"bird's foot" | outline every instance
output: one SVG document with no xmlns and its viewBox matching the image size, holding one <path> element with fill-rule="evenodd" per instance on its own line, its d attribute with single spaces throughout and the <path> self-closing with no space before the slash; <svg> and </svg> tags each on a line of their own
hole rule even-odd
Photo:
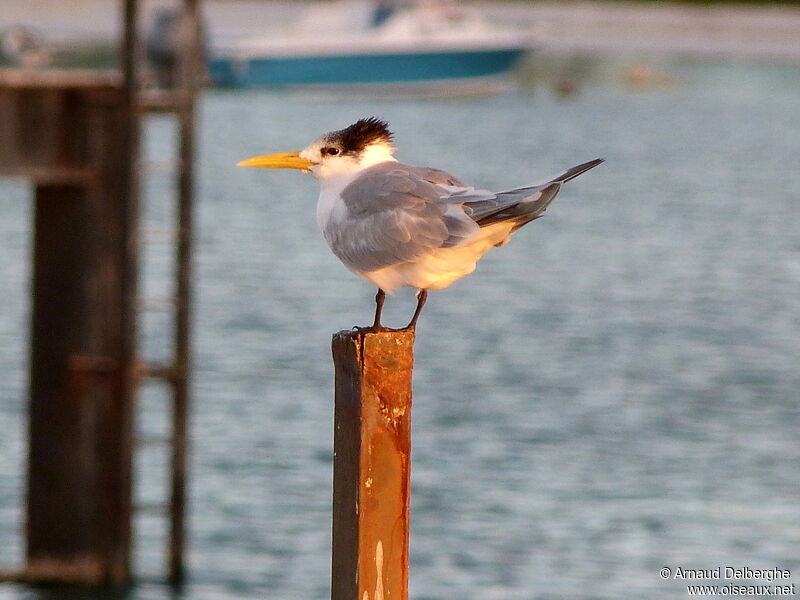
<svg viewBox="0 0 800 600">
<path fill-rule="evenodd" d="M 390 331 L 394 333 L 406 331 L 414 331 L 417 325 L 409 323 L 406 327 L 395 328 L 393 327 L 387 327 L 384 325 L 374 323 L 368 327 L 354 327 L 350 330 L 354 333 L 381 333 L 386 331 Z"/>
<path fill-rule="evenodd" d="M 376 302 L 376 309 L 374 321 L 372 325 L 367 327 L 353 327 L 352 331 L 358 333 L 400 332 L 415 332 L 417 320 L 424 305 L 427 298 L 427 290 L 421 289 L 417 292 L 418 302 L 413 318 L 406 327 L 397 329 L 386 327 L 381 324 L 381 318 L 382 310 L 385 298 L 385 292 L 379 288 L 375 298 Z"/>
<path fill-rule="evenodd" d="M 422 309 L 425 304 L 427 299 L 428 293 L 426 289 L 420 289 L 417 294 L 418 302 L 415 312 L 411 320 L 404 330 L 407 331 L 415 331 L 416 325 Z"/>
<path fill-rule="evenodd" d="M 380 324 L 372 324 L 374 325 L 363 327 L 355 326 L 350 330 L 357 333 L 369 333 L 392 332 L 398 332 L 410 330 L 408 327 L 401 329 L 392 328 L 384 326 Z"/>
</svg>

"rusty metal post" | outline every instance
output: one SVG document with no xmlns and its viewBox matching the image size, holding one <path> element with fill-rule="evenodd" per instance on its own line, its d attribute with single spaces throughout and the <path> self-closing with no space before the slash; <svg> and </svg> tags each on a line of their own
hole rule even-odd
<svg viewBox="0 0 800 600">
<path fill-rule="evenodd" d="M 332 573 L 332 600 L 406 600 L 408 595 L 408 564 L 412 379 L 414 331 L 358 332 L 342 331 L 333 336 L 332 346 L 335 369 L 335 396 Z"/>
</svg>

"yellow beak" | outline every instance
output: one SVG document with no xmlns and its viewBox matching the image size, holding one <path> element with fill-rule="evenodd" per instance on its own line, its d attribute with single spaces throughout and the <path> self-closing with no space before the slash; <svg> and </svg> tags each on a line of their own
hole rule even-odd
<svg viewBox="0 0 800 600">
<path fill-rule="evenodd" d="M 237 166 L 248 167 L 273 168 L 282 168 L 297 169 L 307 171 L 316 163 L 312 162 L 300 157 L 298 152 L 288 152 L 286 153 L 280 153 L 258 156 L 247 159 L 237 163 Z"/>
</svg>

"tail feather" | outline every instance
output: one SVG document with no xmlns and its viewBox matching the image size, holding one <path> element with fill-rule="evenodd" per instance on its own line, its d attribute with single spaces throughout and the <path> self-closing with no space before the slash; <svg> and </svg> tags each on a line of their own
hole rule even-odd
<svg viewBox="0 0 800 600">
<path fill-rule="evenodd" d="M 604 162 L 604 159 L 596 159 L 569 169 L 561 175 L 544 184 L 519 188 L 502 192 L 496 194 L 498 200 L 507 196 L 510 202 L 498 202 L 499 210 L 483 216 L 477 221 L 480 226 L 484 227 L 500 221 L 516 220 L 512 232 L 533 220 L 540 217 L 555 198 L 560 190 L 562 184 L 574 178 Z"/>
</svg>

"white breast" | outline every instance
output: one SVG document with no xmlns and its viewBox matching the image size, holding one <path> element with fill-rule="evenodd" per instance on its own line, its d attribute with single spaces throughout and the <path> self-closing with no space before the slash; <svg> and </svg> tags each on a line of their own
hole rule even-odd
<svg viewBox="0 0 800 600">
<path fill-rule="evenodd" d="M 324 234 L 328 228 L 338 222 L 343 221 L 346 216 L 347 210 L 346 205 L 339 195 L 345 186 L 332 186 L 326 185 L 321 188 L 316 210 L 316 214 L 317 224 Z"/>
</svg>

